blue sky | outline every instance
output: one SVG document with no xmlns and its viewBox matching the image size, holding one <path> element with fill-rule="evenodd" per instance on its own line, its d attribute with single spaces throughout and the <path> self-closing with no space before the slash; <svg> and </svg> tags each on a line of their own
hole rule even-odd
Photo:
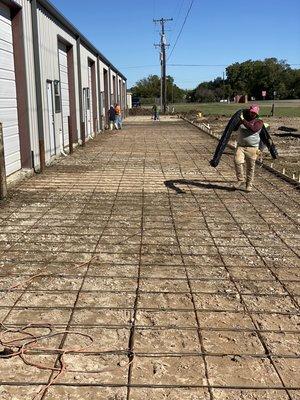
<svg viewBox="0 0 300 400">
<path fill-rule="evenodd" d="M 177 44 L 170 59 L 169 64 L 229 65 L 235 62 L 240 62 L 250 59 L 263 59 L 269 57 L 285 59 L 296 68 L 300 68 L 300 0 L 264 0 L 256 1 L 234 0 L 194 0 L 192 8 Z M 171 50 L 188 10 L 192 0 L 84 0 L 52 0 L 53 4 L 128 78 L 128 87 L 132 86 L 136 81 L 151 74 L 160 74 L 159 55 L 153 44 L 159 42 L 159 27 L 152 22 L 153 18 L 174 18 L 173 22 L 166 23 L 167 37 Z M 202 81 L 209 80 L 221 75 L 226 68 L 222 66 L 198 67 L 178 67 L 169 65 L 166 72 L 173 76 L 177 85 L 183 88 L 193 88 Z"/>
</svg>

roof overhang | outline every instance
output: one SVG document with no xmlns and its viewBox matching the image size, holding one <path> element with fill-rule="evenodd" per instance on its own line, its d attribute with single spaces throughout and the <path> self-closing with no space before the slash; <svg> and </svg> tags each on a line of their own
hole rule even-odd
<svg viewBox="0 0 300 400">
<path fill-rule="evenodd" d="M 81 43 L 88 49 L 104 63 L 126 81 L 127 79 L 101 52 L 100 51 L 64 16 L 54 5 L 47 0 L 37 0 L 37 3 L 41 5 L 45 9 L 54 17 L 66 28 L 78 39 L 79 38 Z M 15 3 L 15 2 L 11 0 L 11 2 Z"/>
</svg>

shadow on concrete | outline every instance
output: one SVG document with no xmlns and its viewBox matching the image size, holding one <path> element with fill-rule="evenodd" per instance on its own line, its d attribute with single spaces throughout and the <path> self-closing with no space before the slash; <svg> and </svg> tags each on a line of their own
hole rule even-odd
<svg viewBox="0 0 300 400">
<path fill-rule="evenodd" d="M 201 188 L 217 190 L 234 191 L 235 191 L 235 188 L 233 187 L 217 184 L 219 182 L 224 182 L 222 181 L 215 181 L 208 183 L 197 180 L 176 179 L 178 180 L 170 180 L 164 181 L 165 186 L 173 190 L 178 194 L 182 194 L 186 193 L 185 191 L 176 186 L 176 184 L 179 185 L 190 185 Z"/>
</svg>

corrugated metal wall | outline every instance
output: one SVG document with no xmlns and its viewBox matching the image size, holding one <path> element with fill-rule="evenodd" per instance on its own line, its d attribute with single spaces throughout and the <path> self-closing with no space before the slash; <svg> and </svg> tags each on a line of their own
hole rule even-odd
<svg viewBox="0 0 300 400">
<path fill-rule="evenodd" d="M 99 61 L 99 68 L 100 78 L 101 102 L 101 108 L 100 112 L 103 119 L 104 118 L 106 113 L 105 105 L 105 101 L 104 84 L 104 73 L 103 68 L 105 68 L 105 64 L 100 60 Z M 104 123 L 103 124 L 104 126 Z"/>
<path fill-rule="evenodd" d="M 110 75 L 110 87 L 111 99 L 111 103 L 114 105 L 117 101 L 117 76 L 115 72 L 111 70 Z"/>
<path fill-rule="evenodd" d="M 69 70 L 70 66 L 68 62 L 68 49 L 66 45 L 60 41 L 58 47 L 59 72 L 59 76 L 61 93 L 61 106 L 63 135 L 63 147 L 69 146 L 69 130 L 68 119 L 71 113 L 70 106 L 70 98 L 69 94 L 70 90 L 69 77 Z"/>
<path fill-rule="evenodd" d="M 55 108 L 55 86 L 62 90 L 61 107 L 64 113 L 63 120 L 61 109 L 54 113 L 55 137 L 55 151 L 57 155 L 68 145 L 67 122 L 67 104 L 68 96 L 65 92 L 67 88 L 67 78 L 61 79 L 62 66 L 60 67 L 58 43 L 62 42 L 68 51 L 72 46 L 73 54 L 74 84 L 75 101 L 77 130 L 74 136 L 80 138 L 80 123 L 84 116 L 80 114 L 80 95 L 83 101 L 82 89 L 93 86 L 94 98 L 90 92 L 91 107 L 94 103 L 93 118 L 93 131 L 97 130 L 100 125 L 100 116 L 105 117 L 107 113 L 104 90 L 104 69 L 108 70 L 108 86 L 107 90 L 108 106 L 114 97 L 116 102 L 118 90 L 113 89 L 113 75 L 118 88 L 119 77 L 110 64 L 103 61 L 101 56 L 93 46 L 89 44 L 85 38 L 83 40 L 85 44 L 80 45 L 80 69 L 82 84 L 79 88 L 77 45 L 78 31 L 59 15 L 53 9 L 45 0 L 37 0 L 37 16 L 41 81 L 42 104 L 37 104 L 37 95 L 35 61 L 32 12 L 32 0 L 15 0 L 22 7 L 23 39 L 25 61 L 24 65 L 26 76 L 28 107 L 27 111 L 30 136 L 30 146 L 33 156 L 34 166 L 39 168 L 40 160 L 40 150 L 38 120 L 39 112 L 42 112 L 44 128 L 43 132 L 46 163 L 51 160 L 51 147 L 48 106 L 49 87 L 53 87 L 53 99 Z M 66 87 L 59 88 L 62 80 Z M 89 74 L 89 66 L 94 64 Z M 93 68 L 93 79 L 91 79 L 91 72 Z"/>
<path fill-rule="evenodd" d="M 35 73 L 34 63 L 33 42 L 32 28 L 31 5 L 30 1 L 26 0 L 18 0 L 18 2 L 22 7 L 23 18 L 24 42 L 24 48 L 26 61 L 24 67 L 26 70 L 27 85 L 28 107 L 29 128 L 30 134 L 31 149 L 33 153 L 34 165 L 39 167 L 40 157 L 39 152 L 38 133 L 37 110 L 36 92 Z"/>
<path fill-rule="evenodd" d="M 90 104 L 90 111 L 89 109 L 91 119 L 93 124 L 95 118 L 99 127 L 98 97 L 97 78 L 98 80 L 97 63 L 97 57 L 83 45 L 80 46 L 81 60 L 81 70 L 82 88 L 89 88 Z M 96 86 L 92 88 L 91 75 L 91 68 L 89 71 L 89 63 L 92 62 L 95 64 Z M 94 106 L 93 97 L 93 90 L 96 90 L 96 96 L 97 112 L 94 116 L 93 109 L 93 104 Z M 88 139 L 88 135 L 92 133 L 93 129 L 89 130 L 86 126 L 86 136 Z M 83 97 L 83 111 L 85 114 L 85 103 Z M 84 120 L 87 118 L 84 114 Z"/>
<path fill-rule="evenodd" d="M 39 6 L 38 11 L 38 24 L 41 72 L 43 107 L 43 113 L 45 136 L 45 145 L 46 161 L 50 161 L 49 142 L 50 135 L 49 128 L 48 115 L 47 100 L 47 81 L 60 81 L 59 65 L 58 46 L 59 37 L 66 41 L 68 43 L 73 46 L 74 51 L 75 81 L 75 93 L 78 93 L 77 61 L 76 50 L 76 39 L 66 31 L 62 29 L 45 9 Z M 62 112 L 55 112 L 55 133 L 56 153 L 59 154 L 63 149 L 63 129 Z M 78 124 L 79 122 L 79 103 L 76 108 L 78 109 Z M 78 95 L 76 97 L 78 103 Z"/>
<path fill-rule="evenodd" d="M 13 42 L 12 25 L 10 11 L 8 7 L 0 3 L 0 121 L 3 125 L 4 154 L 5 154 L 6 172 L 8 176 L 21 168 L 20 146 L 17 101 L 16 86 L 15 67 L 13 47 Z"/>
</svg>

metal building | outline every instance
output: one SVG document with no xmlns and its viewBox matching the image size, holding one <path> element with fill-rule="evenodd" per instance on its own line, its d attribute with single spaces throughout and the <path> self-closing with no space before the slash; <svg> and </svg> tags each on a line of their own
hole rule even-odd
<svg viewBox="0 0 300 400">
<path fill-rule="evenodd" d="M 119 103 L 125 111 L 126 105 L 126 78 L 47 0 L 0 0 L 0 119 L 3 129 L 5 170 L 7 177 L 23 169 L 41 169 L 56 156 L 69 152 L 71 144 L 83 144 L 103 129 L 107 123 L 107 114 L 110 104 Z"/>
</svg>

